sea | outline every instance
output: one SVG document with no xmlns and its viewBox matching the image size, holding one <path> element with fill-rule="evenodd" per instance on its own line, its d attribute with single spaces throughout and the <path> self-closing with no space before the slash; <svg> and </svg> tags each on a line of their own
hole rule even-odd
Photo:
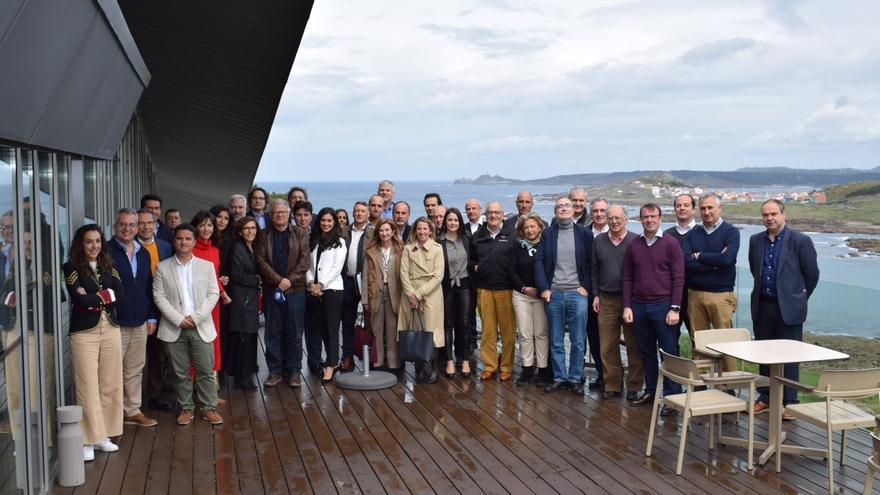
<svg viewBox="0 0 880 495">
<path fill-rule="evenodd" d="M 849 237 L 869 238 L 877 236 L 842 232 L 838 233 L 807 232 L 813 240 L 817 251 L 820 274 L 820 282 L 809 302 L 808 318 L 804 326 L 805 331 L 822 334 L 849 335 L 880 339 L 880 326 L 878 322 L 880 299 L 880 257 L 861 254 L 852 256 L 853 249 L 845 245 Z M 413 218 L 424 214 L 422 199 L 426 192 L 439 193 L 445 206 L 455 206 L 462 210 L 466 199 L 478 198 L 484 206 L 489 201 L 500 201 L 506 211 L 515 211 L 515 197 L 518 191 L 526 189 L 536 196 L 567 192 L 568 188 L 563 185 L 531 185 L 527 186 L 456 184 L 451 181 L 395 181 L 395 200 L 405 200 L 411 205 Z M 325 206 L 350 210 L 356 200 L 366 201 L 376 190 L 378 182 L 257 182 L 269 192 L 285 193 L 291 186 L 297 185 L 306 189 L 316 210 Z M 748 237 L 763 230 L 759 225 L 737 225 L 741 230 L 741 246 L 738 256 L 738 272 L 736 288 L 739 306 L 734 316 L 734 326 L 752 328 L 749 297 L 753 284 L 747 261 Z M 533 209 L 547 220 L 552 217 L 553 201 L 537 201 Z M 641 225 L 632 219 L 629 226 L 630 231 L 641 232 Z M 630 211 L 631 218 L 637 216 L 637 211 Z M 609 198 L 613 204 L 613 194 L 608 194 Z M 669 205 L 663 205 L 665 210 L 669 211 Z"/>
</svg>

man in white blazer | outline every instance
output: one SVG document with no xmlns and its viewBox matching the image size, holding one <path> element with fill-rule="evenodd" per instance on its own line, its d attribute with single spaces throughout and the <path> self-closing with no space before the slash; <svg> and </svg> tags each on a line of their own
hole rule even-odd
<svg viewBox="0 0 880 495">
<path fill-rule="evenodd" d="M 196 235 L 195 230 L 190 224 L 182 224 L 174 230 L 175 255 L 159 263 L 154 276 L 153 290 L 155 303 L 162 315 L 158 330 L 158 338 L 166 343 L 167 353 L 176 377 L 177 401 L 181 411 L 177 419 L 179 425 L 191 424 L 194 416 L 194 408 L 192 392 L 193 384 L 189 375 L 190 363 L 195 371 L 195 382 L 199 400 L 203 405 L 203 418 L 213 424 L 223 424 L 223 419 L 216 411 L 218 397 L 213 375 L 213 341 L 217 336 L 212 317 L 212 309 L 220 298 L 214 266 L 210 262 L 194 257 L 192 253 Z"/>
</svg>

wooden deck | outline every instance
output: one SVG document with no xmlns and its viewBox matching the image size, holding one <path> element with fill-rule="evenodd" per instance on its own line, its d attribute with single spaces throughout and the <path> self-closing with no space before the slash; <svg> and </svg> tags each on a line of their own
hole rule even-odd
<svg viewBox="0 0 880 495">
<path fill-rule="evenodd" d="M 303 388 L 276 387 L 247 393 L 228 386 L 221 394 L 228 402 L 219 409 L 227 422 L 217 428 L 200 419 L 186 427 L 177 426 L 172 413 L 160 413 L 157 428 L 126 427 L 117 454 L 96 453 L 96 460 L 86 465 L 86 484 L 75 489 L 56 487 L 54 493 L 160 494 L 345 493 L 637 493 L 642 494 L 827 493 L 827 467 L 821 459 L 784 455 L 782 474 L 775 473 L 771 464 L 746 473 L 744 449 L 729 446 L 707 451 L 707 429 L 702 419 L 693 419 L 682 477 L 674 474 L 679 417 L 662 420 L 651 459 L 644 455 L 650 416 L 648 408 L 631 407 L 623 400 L 603 400 L 593 391 L 580 398 L 568 392 L 547 394 L 533 386 L 517 387 L 511 382 L 442 379 L 435 385 L 414 385 L 411 366 L 404 380 L 391 389 L 371 392 L 344 391 L 334 386 L 321 386 L 319 379 L 305 371 Z M 849 434 L 846 467 L 835 466 L 836 493 L 862 493 L 870 438 L 864 430 Z M 801 422 L 784 425 L 790 442 L 815 448 L 824 445 L 824 432 Z M 745 435 L 746 421 L 725 420 L 725 433 Z M 757 438 L 766 438 L 767 414 L 757 418 Z"/>
</svg>

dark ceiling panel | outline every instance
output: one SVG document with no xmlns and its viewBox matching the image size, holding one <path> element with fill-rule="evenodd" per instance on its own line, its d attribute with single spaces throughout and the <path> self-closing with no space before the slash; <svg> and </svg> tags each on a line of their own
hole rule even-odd
<svg viewBox="0 0 880 495">
<path fill-rule="evenodd" d="M 197 209 L 223 202 L 233 193 L 246 192 L 253 181 L 286 83 L 314 1 L 272 0 L 257 3 L 198 0 L 183 2 L 145 2 L 138 0 L 120 0 L 120 6 L 133 37 L 152 77 L 138 107 L 157 172 L 157 189 L 165 204 L 191 214 Z"/>
</svg>

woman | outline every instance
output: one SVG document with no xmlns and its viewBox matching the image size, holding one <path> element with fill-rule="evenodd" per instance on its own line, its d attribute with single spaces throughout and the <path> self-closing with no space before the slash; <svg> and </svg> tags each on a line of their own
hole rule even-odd
<svg viewBox="0 0 880 495">
<path fill-rule="evenodd" d="M 196 229 L 197 237 L 193 252 L 193 256 L 209 261 L 214 265 L 220 294 L 220 299 L 211 312 L 215 328 L 221 328 L 219 309 L 220 303 L 225 305 L 230 303 L 231 299 L 226 292 L 220 270 L 220 257 L 219 246 L 221 242 L 220 232 L 216 227 L 215 217 L 209 211 L 201 210 L 193 217 L 191 223 Z M 222 362 L 220 342 L 222 337 L 218 336 L 213 342 L 214 350 L 214 372 L 222 368 Z"/>
<path fill-rule="evenodd" d="M 220 245 L 218 246 L 220 254 L 220 279 L 221 287 L 228 287 L 229 279 L 229 268 L 228 266 L 233 237 L 235 236 L 234 228 L 230 228 L 230 222 L 231 216 L 228 208 L 223 205 L 216 205 L 210 208 L 210 212 L 215 218 L 215 223 L 220 235 Z M 229 309 L 229 305 L 220 305 L 219 314 L 220 327 L 217 327 L 220 343 L 220 365 L 219 374 L 221 379 L 225 379 L 224 366 L 229 349 L 228 348 L 226 335 L 228 331 Z"/>
<path fill-rule="evenodd" d="M 468 314 L 471 304 L 471 280 L 468 273 L 470 244 L 462 234 L 463 219 L 460 210 L 451 207 L 445 214 L 443 222 L 444 230 L 440 237 L 445 263 L 442 285 L 444 301 L 444 327 L 446 368 L 444 373 L 447 378 L 454 378 L 456 360 L 461 364 L 463 377 L 468 378 L 471 372 L 468 356 L 470 349 L 470 332 Z"/>
<path fill-rule="evenodd" d="M 310 237 L 311 261 L 306 280 L 308 295 L 313 303 L 309 305 L 315 313 L 312 321 L 318 324 L 327 357 L 323 372 L 322 383 L 332 382 L 339 359 L 339 331 L 343 292 L 342 270 L 347 256 L 346 245 L 333 208 L 325 207 L 320 210 L 317 216 L 317 228 L 313 230 Z"/>
<path fill-rule="evenodd" d="M 101 241 L 104 237 L 101 228 L 91 223 L 81 227 L 76 231 L 71 247 L 69 260 L 63 267 L 66 285 L 71 302 L 69 334 L 73 358 L 76 399 L 83 412 L 82 426 L 84 443 L 84 460 L 89 461 L 94 460 L 94 448 L 111 453 L 119 448 L 109 438 L 123 434 L 123 398 L 121 337 L 116 315 L 116 304 L 124 299 L 123 283 L 113 264 L 107 246 Z"/>
<path fill-rule="evenodd" d="M 341 229 L 346 229 L 350 223 L 348 214 L 345 209 L 336 209 L 335 212 L 336 217 Z"/>
<path fill-rule="evenodd" d="M 243 217 L 234 226 L 235 236 L 230 248 L 228 293 L 232 301 L 228 306 L 229 310 L 228 329 L 226 346 L 228 354 L 224 358 L 224 369 L 228 375 L 234 378 L 237 387 L 248 390 L 255 390 L 257 386 L 255 375 L 257 371 L 257 361 L 259 318 L 258 300 L 261 280 L 258 275 L 254 252 L 254 243 L 259 231 L 258 222 L 252 217 Z"/>
<path fill-rule="evenodd" d="M 377 361 L 372 365 L 376 367 L 386 366 L 392 370 L 397 370 L 399 366 L 397 347 L 397 325 L 401 296 L 400 269 L 403 244 L 397 235 L 397 228 L 391 219 L 381 218 L 376 223 L 373 236 L 364 248 L 364 259 L 362 275 L 362 301 L 365 315 L 369 315 L 372 332 L 375 337 L 375 342 Z"/>
<path fill-rule="evenodd" d="M 517 324 L 520 334 L 520 348 L 522 360 L 522 372 L 515 382 L 518 386 L 530 383 L 545 385 L 552 382 L 552 372 L 548 365 L 548 355 L 549 347 L 547 318 L 544 306 L 536 287 L 533 262 L 544 226 L 543 221 L 537 213 L 532 212 L 520 217 L 516 224 L 515 232 L 518 245 L 514 248 L 510 276 L 514 289 L 512 300 Z"/>
<path fill-rule="evenodd" d="M 421 363 L 416 363 L 416 383 L 435 383 L 438 378 L 438 370 L 436 350 L 444 347 L 445 340 L 444 329 L 444 310 L 441 283 L 444 272 L 444 260 L 442 247 L 434 241 L 434 223 L 425 217 L 419 217 L 413 225 L 410 243 L 404 248 L 401 258 L 400 274 L 402 291 L 398 322 L 398 330 L 411 330 L 419 328 L 432 332 L 435 350 L 435 357 L 425 366 Z"/>
</svg>

